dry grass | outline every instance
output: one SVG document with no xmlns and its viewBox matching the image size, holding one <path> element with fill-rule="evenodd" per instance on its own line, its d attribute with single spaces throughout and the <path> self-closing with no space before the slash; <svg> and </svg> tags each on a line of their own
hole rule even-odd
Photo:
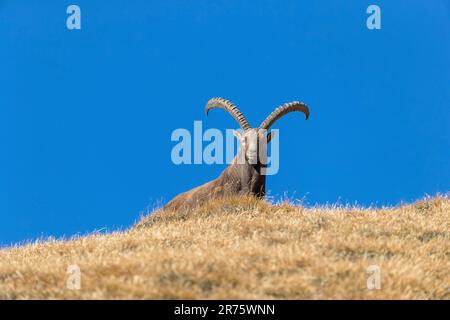
<svg viewBox="0 0 450 320">
<path fill-rule="evenodd" d="M 309 208 L 296 207 L 288 204 L 273 205 L 248 198 L 234 198 L 211 202 L 189 214 L 166 212 L 156 213 L 140 222 L 136 227 L 126 232 L 84 237 L 67 241 L 51 241 L 0 250 L 0 299 L 49 298 L 117 299 L 130 298 L 195 299 L 199 298 L 250 299 L 318 299 L 322 298 L 351 299 L 450 299 L 450 201 L 448 197 L 437 196 L 410 205 L 374 210 L 347 207 Z M 67 267 L 76 263 L 82 270 L 81 290 L 66 289 Z M 381 290 L 367 290 L 367 267 L 371 265 L 378 265 L 381 271 Z"/>
</svg>

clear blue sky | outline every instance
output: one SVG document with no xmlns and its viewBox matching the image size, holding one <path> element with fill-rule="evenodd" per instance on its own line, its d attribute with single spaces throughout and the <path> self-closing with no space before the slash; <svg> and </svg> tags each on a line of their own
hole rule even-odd
<svg viewBox="0 0 450 320">
<path fill-rule="evenodd" d="M 291 100 L 302 100 L 310 106 L 311 116 L 307 122 L 300 114 L 289 115 L 275 124 L 280 131 L 281 160 L 279 174 L 268 178 L 268 188 L 273 196 L 305 197 L 308 204 L 342 201 L 367 205 L 391 205 L 450 190 L 450 2 L 446 0 L 412 1 L 230 1 L 92 1 L 40 1 L 0 0 L 0 246 L 40 237 L 82 234 L 98 229 L 112 230 L 129 226 L 145 211 L 183 191 L 217 177 L 226 165 L 177 166 L 171 163 L 170 152 L 175 143 L 169 140 L 175 128 L 193 128 L 193 120 L 203 120 L 204 128 L 236 128 L 235 122 L 225 112 L 217 111 L 205 119 L 204 104 L 211 97 L 222 96 L 235 102 L 253 125 L 257 125 L 278 105 Z M 366 28 L 366 9 L 370 3 L 381 6 L 382 30 L 371 31 Z M 82 30 L 69 31 L 66 27 L 66 9 L 72 3 L 81 7 Z"/>
</svg>

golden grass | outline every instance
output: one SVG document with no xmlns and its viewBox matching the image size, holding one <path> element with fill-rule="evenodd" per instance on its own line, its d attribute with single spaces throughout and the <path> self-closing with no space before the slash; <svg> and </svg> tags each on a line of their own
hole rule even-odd
<svg viewBox="0 0 450 320">
<path fill-rule="evenodd" d="M 351 207 L 305 208 L 284 204 L 275 205 L 249 198 L 234 198 L 212 201 L 190 213 L 158 212 L 144 219 L 131 230 L 104 235 L 93 235 L 67 241 L 49 241 L 0 250 L 0 298 L 7 299 L 72 299 L 122 299 L 126 298 L 191 299 L 330 299 L 450 299 L 450 198 L 438 196 L 409 205 L 372 210 Z M 81 290 L 66 289 L 67 268 L 74 263 L 81 268 Z M 381 289 L 367 289 L 367 268 L 372 265 L 379 266 L 381 273 Z"/>
</svg>

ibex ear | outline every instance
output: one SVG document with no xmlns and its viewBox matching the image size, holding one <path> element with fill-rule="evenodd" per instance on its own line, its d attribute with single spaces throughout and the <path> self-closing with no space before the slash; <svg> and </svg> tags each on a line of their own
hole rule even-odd
<svg viewBox="0 0 450 320">
<path fill-rule="evenodd" d="M 238 131 L 234 130 L 233 129 L 233 134 L 236 138 L 237 136 L 237 138 L 240 142 L 242 137 L 241 135 Z"/>
<path fill-rule="evenodd" d="M 267 136 L 267 142 L 268 144 L 271 140 L 276 134 L 276 132 L 272 131 L 268 133 Z"/>
</svg>

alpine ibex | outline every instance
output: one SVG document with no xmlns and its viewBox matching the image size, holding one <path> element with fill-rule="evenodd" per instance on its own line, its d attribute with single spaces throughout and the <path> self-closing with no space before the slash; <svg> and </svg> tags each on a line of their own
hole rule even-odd
<svg viewBox="0 0 450 320">
<path fill-rule="evenodd" d="M 246 195 L 253 195 L 260 198 L 264 197 L 265 193 L 266 177 L 262 170 L 267 163 L 261 157 L 267 157 L 267 145 L 270 141 L 272 137 L 272 131 L 267 134 L 267 130 L 279 119 L 286 114 L 295 111 L 303 112 L 308 120 L 309 114 L 309 109 L 304 103 L 296 101 L 285 104 L 275 109 L 261 124 L 258 128 L 252 128 L 244 116 L 235 105 L 229 101 L 222 98 L 213 98 L 208 101 L 205 111 L 207 116 L 209 111 L 214 108 L 219 108 L 224 110 L 231 114 L 243 130 L 243 134 L 233 130 L 233 134 L 237 137 L 240 144 L 236 157 L 232 161 L 230 165 L 226 168 L 218 178 L 184 193 L 180 194 L 164 206 L 164 209 L 189 209 L 201 204 L 206 200 L 216 197 L 220 197 L 239 194 Z"/>
</svg>

